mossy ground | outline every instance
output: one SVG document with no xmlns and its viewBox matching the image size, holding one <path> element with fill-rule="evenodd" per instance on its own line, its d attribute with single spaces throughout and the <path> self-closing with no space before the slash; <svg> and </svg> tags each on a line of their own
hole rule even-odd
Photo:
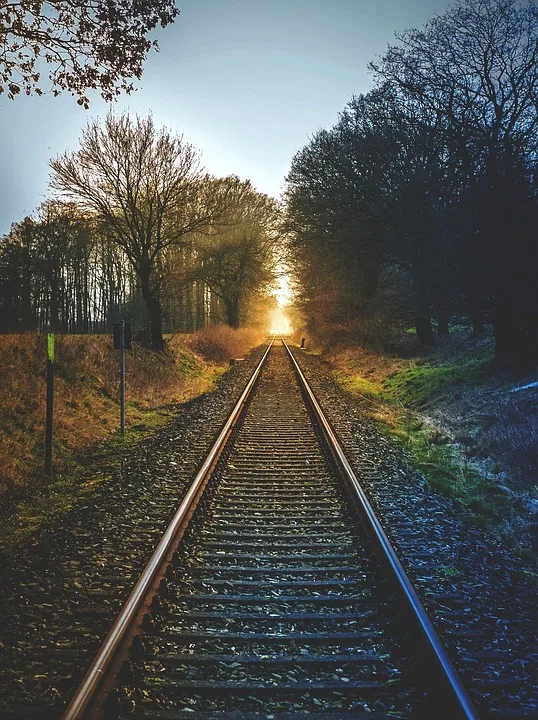
<svg viewBox="0 0 538 720">
<path fill-rule="evenodd" d="M 514 530 L 514 494 L 502 484 L 492 482 L 493 473 L 503 470 L 510 474 L 509 457 L 504 465 L 486 457 L 488 446 L 484 442 L 479 457 L 439 427 L 439 422 L 429 422 L 435 408 L 437 420 L 444 411 L 449 416 L 454 407 L 467 398 L 477 398 L 477 403 L 489 404 L 489 414 L 499 389 L 506 390 L 511 381 L 495 364 L 492 337 L 475 340 L 469 337 L 469 332 L 456 331 L 451 337 L 439 343 L 437 349 L 425 356 L 408 359 L 378 355 L 359 348 L 342 348 L 331 351 L 327 356 L 336 378 L 343 388 L 360 398 L 368 415 L 377 422 L 379 429 L 392 437 L 402 446 L 410 463 L 423 473 L 432 487 L 449 496 L 472 516 L 475 523 L 500 533 L 508 543 L 517 544 Z M 477 412 L 475 437 L 481 437 L 480 418 L 485 416 Z M 524 489 L 532 495 L 532 486 Z"/>
</svg>

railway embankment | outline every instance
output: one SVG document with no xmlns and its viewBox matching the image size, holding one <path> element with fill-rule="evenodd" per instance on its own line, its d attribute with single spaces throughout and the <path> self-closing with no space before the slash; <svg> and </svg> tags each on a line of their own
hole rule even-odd
<svg viewBox="0 0 538 720">
<path fill-rule="evenodd" d="M 182 406 L 173 422 L 126 452 L 115 470 L 91 495 L 42 527 L 5 563 L 0 594 L 0 611 L 6 619 L 0 638 L 0 662 L 2 670 L 0 714 L 22 709 L 27 713 L 59 710 L 73 691 L 82 670 L 87 667 L 208 448 L 246 382 L 261 353 L 259 349 L 223 376 L 217 390 Z M 380 430 L 365 413 L 364 402 L 338 386 L 329 367 L 313 355 L 295 352 L 322 406 L 342 440 L 353 465 L 434 622 L 480 708 L 488 712 L 507 711 L 511 717 L 534 717 L 537 700 L 533 691 L 536 607 L 526 567 L 514 550 L 499 543 L 496 537 L 471 521 L 454 499 L 438 491 L 408 463 L 400 446 Z"/>
<path fill-rule="evenodd" d="M 63 709 L 81 671 L 88 665 L 153 549 L 211 443 L 216 437 L 261 355 L 261 348 L 222 375 L 214 392 L 208 392 L 177 408 L 174 419 L 152 435 L 115 454 L 116 460 L 98 484 L 60 513 L 54 512 L 30 532 L 25 533 L 16 546 L 12 543 L 0 559 L 0 612 L 4 619 L 0 632 L 0 717 L 17 711 L 28 714 Z M 94 472 L 101 472 L 101 465 L 96 461 Z"/>
<path fill-rule="evenodd" d="M 521 545 L 504 543 L 499 538 L 498 526 L 491 522 L 477 522 L 478 516 L 467 510 L 459 497 L 435 487 L 415 465 L 403 442 L 387 431 L 388 420 L 373 419 L 372 405 L 334 381 L 335 359 L 330 365 L 315 354 L 295 351 L 298 361 L 339 437 L 383 524 L 426 608 L 433 618 L 444 642 L 456 651 L 460 659 L 459 669 L 485 716 L 534 717 L 538 707 L 535 678 L 536 668 L 536 575 L 530 552 L 521 551 Z M 377 399 L 379 412 L 389 413 L 391 407 Z M 395 365 L 387 362 L 388 375 L 396 371 Z"/>
<path fill-rule="evenodd" d="M 321 356 L 342 388 L 353 396 L 380 431 L 398 443 L 410 464 L 424 476 L 431 488 L 451 498 L 457 508 L 466 513 L 471 522 L 495 534 L 501 543 L 512 548 L 532 566 L 538 544 L 538 390 L 534 383 L 538 373 L 517 374 L 495 361 L 493 337 L 469 339 L 469 332 L 455 332 L 429 353 L 406 358 L 373 353 L 362 348 L 349 346 L 333 348 Z"/>
<path fill-rule="evenodd" d="M 228 328 L 210 328 L 199 333 L 167 336 L 167 353 L 155 354 L 136 342 L 126 354 L 126 434 L 122 437 L 119 432 L 119 359 L 110 335 L 56 335 L 53 438 L 53 476 L 46 477 L 43 466 L 46 404 L 46 351 L 44 334 L 29 333 L 0 336 L 0 355 L 2 362 L 0 387 L 0 547 L 16 547 L 42 524 L 46 524 L 68 512 L 83 497 L 90 498 L 100 484 L 107 482 L 121 465 L 124 455 L 172 421 L 183 404 L 214 389 L 232 357 L 240 357 L 261 341 L 261 334 L 250 330 L 234 331 Z"/>
</svg>

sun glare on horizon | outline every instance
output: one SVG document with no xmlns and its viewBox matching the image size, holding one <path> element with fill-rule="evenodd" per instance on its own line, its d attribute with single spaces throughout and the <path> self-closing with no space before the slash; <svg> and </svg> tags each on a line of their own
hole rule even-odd
<svg viewBox="0 0 538 720">
<path fill-rule="evenodd" d="M 290 320 L 284 308 L 279 306 L 270 311 L 269 318 L 269 333 L 273 335 L 289 335 L 292 333 L 293 329 L 291 325 Z"/>
<path fill-rule="evenodd" d="M 277 285 L 273 293 L 277 303 L 277 307 L 271 310 L 269 314 L 269 333 L 275 335 L 290 335 L 293 331 L 290 320 L 286 311 L 286 307 L 290 305 L 293 295 L 289 276 L 283 272 L 284 268 L 280 268 L 281 272 L 278 277 Z"/>
<path fill-rule="evenodd" d="M 274 295 L 277 301 L 279 307 L 283 307 L 290 304 L 290 302 L 293 296 L 293 292 L 290 286 L 290 280 L 289 275 L 280 275 L 278 279 L 278 284 L 276 289 Z"/>
</svg>

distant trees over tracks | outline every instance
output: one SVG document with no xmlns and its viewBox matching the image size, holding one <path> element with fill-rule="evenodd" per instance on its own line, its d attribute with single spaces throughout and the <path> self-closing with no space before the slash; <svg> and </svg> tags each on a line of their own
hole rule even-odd
<svg viewBox="0 0 538 720">
<path fill-rule="evenodd" d="M 79 149 L 51 161 L 56 199 L 46 202 L 36 215 L 14 225 L 0 243 L 0 328 L 3 332 L 41 328 L 80 332 L 110 329 L 113 322 L 123 315 L 135 321 L 135 326 L 148 328 L 147 342 L 155 351 L 164 349 L 163 330 L 196 330 L 208 324 L 223 320 L 237 328 L 245 319 L 251 298 L 262 295 L 271 284 L 278 255 L 279 233 L 279 208 L 275 202 L 236 177 L 214 178 L 201 170 L 198 152 L 182 137 L 155 126 L 151 117 L 134 119 L 126 115 L 109 115 L 103 125 L 91 121 L 82 137 Z"/>
<path fill-rule="evenodd" d="M 497 355 L 513 354 L 525 367 L 538 362 L 538 244 L 535 239 L 538 222 L 537 169 L 538 149 L 538 10 L 534 1 L 502 0 L 462 0 L 421 29 L 406 31 L 381 59 L 371 65 L 377 84 L 371 92 L 351 99 L 333 129 L 320 131 L 294 158 L 286 189 L 287 221 L 293 253 L 298 257 L 297 274 L 302 290 L 301 302 L 311 324 L 356 323 L 366 340 L 374 344 L 380 329 L 413 316 L 418 337 L 426 345 L 434 344 L 434 317 L 440 334 L 447 333 L 450 315 L 467 313 L 477 334 L 482 333 L 485 321 L 493 323 Z"/>
</svg>

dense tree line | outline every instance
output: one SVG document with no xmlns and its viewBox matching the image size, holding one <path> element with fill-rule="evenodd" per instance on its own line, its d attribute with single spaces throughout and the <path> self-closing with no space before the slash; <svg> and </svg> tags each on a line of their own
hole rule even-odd
<svg viewBox="0 0 538 720">
<path fill-rule="evenodd" d="M 278 228 L 280 219 L 280 211 L 276 202 L 267 196 L 253 191 L 249 186 L 239 185 L 228 199 L 228 216 L 225 223 L 220 223 L 211 234 L 206 235 L 200 244 L 198 257 L 199 265 L 193 276 L 204 280 L 213 295 L 219 299 L 225 310 L 226 321 L 233 328 L 239 327 L 241 320 L 241 309 L 248 305 L 259 288 L 267 284 L 267 278 L 272 276 L 280 258 L 278 250 L 279 242 Z"/>
<path fill-rule="evenodd" d="M 535 3 L 515 0 L 465 0 L 428 23 L 424 29 L 405 32 L 379 62 L 371 65 L 377 84 L 371 92 L 352 99 L 332 129 L 318 132 L 295 157 L 287 181 L 287 222 L 293 249 L 299 258 L 297 273 L 305 311 L 312 325 L 355 321 L 371 342 L 381 327 L 414 316 L 417 335 L 426 346 L 434 343 L 434 317 L 440 334 L 448 332 L 450 315 L 468 313 L 476 334 L 482 333 L 485 321 L 493 323 L 497 354 L 513 353 L 528 364 L 538 361 L 538 244 L 535 237 L 538 218 L 537 171 L 538 147 L 538 13 Z"/>
<path fill-rule="evenodd" d="M 82 332 L 110 329 L 113 322 L 121 317 L 130 317 L 141 332 L 146 328 L 148 342 L 156 351 L 164 348 L 163 331 L 189 331 L 223 320 L 236 327 L 246 320 L 248 302 L 270 286 L 278 256 L 278 232 L 279 208 L 273 200 L 254 190 L 250 183 L 234 177 L 214 178 L 202 172 L 197 151 L 179 136 L 155 127 L 152 119 L 110 115 L 103 125 L 91 121 L 82 137 L 79 150 L 52 160 L 53 186 L 58 192 L 58 200 L 46 202 L 35 216 L 16 224 L 0 242 L 0 320 L 2 331 L 26 330 L 38 328 Z"/>
<path fill-rule="evenodd" d="M 113 323 L 124 317 L 132 320 L 142 337 L 149 324 L 144 304 L 135 275 L 123 253 L 111 242 L 104 227 L 72 206 L 47 203 L 32 217 L 28 217 L 13 226 L 11 230 L 0 242 L 0 332 L 7 332 L 50 329 L 61 332 L 111 332 Z M 211 322 L 221 322 L 223 312 L 214 301 L 210 304 L 203 282 L 187 280 L 185 276 L 197 268 L 194 254 L 192 250 L 182 252 L 180 257 L 169 258 L 160 270 L 165 288 L 163 303 L 163 330 L 193 331 Z"/>
</svg>

